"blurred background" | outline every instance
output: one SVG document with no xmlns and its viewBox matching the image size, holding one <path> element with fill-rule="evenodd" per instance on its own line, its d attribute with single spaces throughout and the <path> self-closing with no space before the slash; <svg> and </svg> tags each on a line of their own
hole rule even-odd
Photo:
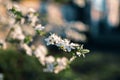
<svg viewBox="0 0 120 80">
<path fill-rule="evenodd" d="M 90 49 L 90 53 L 86 55 L 86 58 L 79 58 L 73 62 L 70 66 L 72 67 L 56 75 L 55 74 L 47 73 L 43 73 L 40 65 L 36 58 L 28 56 L 22 55 L 18 50 L 14 49 L 10 46 L 6 50 L 2 49 L 0 49 L 0 80 L 2 80 L 1 77 L 4 77 L 4 80 L 120 80 L 120 48 L 120 0 L 0 0 L 0 40 L 6 38 L 8 31 L 8 21 L 6 13 L 7 13 L 6 9 L 3 4 L 10 4 L 11 2 L 16 3 L 22 7 L 23 9 L 26 8 L 32 8 L 36 10 L 40 14 L 41 24 L 45 26 L 45 28 L 46 32 L 50 32 L 55 33 L 63 37 L 63 38 L 67 38 L 74 42 L 81 43 L 85 45 L 84 47 Z M 58 51 L 53 49 L 55 48 L 50 47 L 51 50 L 54 54 Z M 1 43 L 3 41 L 0 41 L 0 45 Z"/>
</svg>

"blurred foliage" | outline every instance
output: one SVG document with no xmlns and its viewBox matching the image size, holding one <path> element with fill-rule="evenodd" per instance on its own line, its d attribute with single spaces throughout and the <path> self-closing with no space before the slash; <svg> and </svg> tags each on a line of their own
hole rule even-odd
<svg viewBox="0 0 120 80">
<path fill-rule="evenodd" d="M 3 73 L 5 78 L 5 80 L 120 80 L 120 66 L 119 61 L 120 63 L 119 55 L 117 54 L 105 54 L 94 52 L 89 56 L 89 53 L 84 59 L 82 58 L 78 58 L 71 64 L 71 68 L 63 71 L 58 74 L 48 73 L 44 73 L 42 69 L 43 69 L 41 65 L 37 59 L 33 56 L 29 56 L 24 53 L 25 52 L 21 53 L 15 50 L 5 50 L 7 51 L 0 50 L 0 73 Z"/>
<path fill-rule="evenodd" d="M 2 72 L 3 73 L 5 78 L 4 80 L 47 80 L 47 78 L 51 78 L 50 80 L 56 80 L 55 75 L 53 74 L 48 74 L 43 73 L 42 68 L 42 67 L 39 62 L 35 57 L 26 55 L 18 52 L 16 51 L 11 50 L 3 51 L 0 50 L 0 72 Z M 47 74 L 47 77 L 46 76 Z"/>
<path fill-rule="evenodd" d="M 120 60 L 119 56 L 120 56 L 119 54 L 112 54 L 114 53 L 110 54 L 112 53 L 100 52 L 100 54 L 97 50 L 97 52 L 91 52 L 93 53 L 89 56 L 88 54 L 85 59 L 81 59 L 80 57 L 80 59 L 76 59 L 71 66 L 72 68 L 75 72 L 75 74 L 79 75 L 81 78 L 81 80 L 120 80 L 120 71 L 119 67 L 120 69 L 120 63 L 119 65 Z"/>
</svg>

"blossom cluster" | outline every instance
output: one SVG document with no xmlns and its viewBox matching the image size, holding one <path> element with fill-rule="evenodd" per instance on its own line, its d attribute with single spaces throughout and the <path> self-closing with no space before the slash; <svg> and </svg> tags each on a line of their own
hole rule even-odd
<svg viewBox="0 0 120 80">
<path fill-rule="evenodd" d="M 36 15 L 37 13 L 35 10 L 30 8 L 31 9 L 26 10 L 26 12 L 24 13 L 22 12 L 19 6 L 15 5 L 13 5 L 13 7 L 9 9 L 8 10 L 9 15 L 11 20 L 10 20 L 11 22 L 9 23 L 10 27 L 10 30 L 8 35 L 9 35 L 10 40 L 16 40 L 20 42 L 26 42 L 28 43 L 32 40 L 27 37 L 30 36 L 32 37 L 37 34 L 34 33 L 40 34 L 41 34 L 41 33 L 44 29 L 45 27 L 40 24 L 39 21 L 38 15 Z M 27 29 L 29 28 L 29 30 L 25 30 Z"/>
<path fill-rule="evenodd" d="M 78 44 L 70 43 L 71 42 L 67 39 L 63 39 L 55 34 L 52 34 L 47 38 L 45 40 L 47 43 L 47 45 L 55 45 L 63 50 L 67 52 L 71 52 L 72 49 L 75 49 L 75 47 L 80 46 Z"/>
<path fill-rule="evenodd" d="M 66 57 L 56 58 L 55 57 L 51 55 L 47 56 L 47 48 L 45 46 L 41 45 L 38 46 L 33 48 L 34 47 L 30 47 L 26 44 L 21 44 L 21 48 L 25 50 L 27 55 L 32 56 L 34 55 L 37 59 L 38 57 L 39 62 L 40 60 L 41 65 L 45 67 L 43 70 L 45 72 L 52 72 L 56 73 L 56 74 L 65 69 L 66 69 L 69 63 L 69 61 Z"/>
<path fill-rule="evenodd" d="M 70 40 L 66 39 L 62 39 L 62 38 L 55 34 L 52 34 L 47 38 L 45 40 L 48 46 L 49 45 L 54 45 L 66 52 L 70 53 L 73 52 L 73 55 L 76 55 L 80 57 L 82 55 L 84 57 L 85 57 L 85 53 L 88 53 L 90 51 L 87 49 L 83 49 L 83 45 L 80 45 L 76 43 L 70 42 Z"/>
<path fill-rule="evenodd" d="M 56 59 L 52 56 L 48 56 L 46 59 L 46 69 L 45 67 L 44 72 L 53 72 L 57 74 L 58 73 L 63 70 L 67 68 L 69 62 L 67 58 L 66 57 L 58 58 L 55 60 Z"/>
<path fill-rule="evenodd" d="M 38 21 L 40 21 L 38 17 L 38 14 L 34 9 L 30 8 L 24 13 L 23 14 L 19 6 L 15 5 L 13 5 L 13 7 L 8 10 L 9 15 L 16 20 L 15 21 L 14 23 L 17 23 L 18 22 L 23 25 L 25 24 L 29 24 L 29 26 L 33 26 L 32 27 L 36 29 L 34 30 L 43 30 L 44 29 L 43 25 L 42 27 L 40 23 L 39 25 L 40 22 Z"/>
</svg>

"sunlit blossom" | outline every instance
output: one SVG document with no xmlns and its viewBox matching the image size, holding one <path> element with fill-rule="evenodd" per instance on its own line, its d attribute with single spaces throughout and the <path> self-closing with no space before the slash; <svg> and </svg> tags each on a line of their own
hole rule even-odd
<svg viewBox="0 0 120 80">
<path fill-rule="evenodd" d="M 45 65 L 45 61 L 47 53 L 47 50 L 45 46 L 41 45 L 40 45 L 35 49 L 34 54 L 37 58 L 38 58 L 42 65 Z"/>
<path fill-rule="evenodd" d="M 19 25 L 15 25 L 13 28 L 12 33 L 11 31 L 10 36 L 12 39 L 23 40 L 24 40 L 25 36 L 22 31 L 21 27 Z"/>
<path fill-rule="evenodd" d="M 44 29 L 46 27 L 44 27 L 40 24 L 36 26 L 35 29 L 36 30 L 40 30 L 40 31 Z"/>
<path fill-rule="evenodd" d="M 68 59 L 65 57 L 61 57 L 63 58 L 57 58 L 56 63 L 57 61 L 57 66 L 56 66 L 54 71 L 56 74 L 63 70 L 67 68 L 68 63 Z"/>
<path fill-rule="evenodd" d="M 45 62 L 46 68 L 43 69 L 44 72 L 53 72 L 54 71 L 55 59 L 53 56 L 48 56 L 47 58 L 46 56 Z"/>
</svg>

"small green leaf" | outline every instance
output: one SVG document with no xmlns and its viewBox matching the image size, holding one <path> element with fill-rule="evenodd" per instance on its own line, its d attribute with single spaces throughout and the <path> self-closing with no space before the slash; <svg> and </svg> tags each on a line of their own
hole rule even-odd
<svg viewBox="0 0 120 80">
<path fill-rule="evenodd" d="M 83 49 L 83 45 L 82 46 L 81 44 L 80 49 Z"/>
<path fill-rule="evenodd" d="M 81 53 L 85 54 L 90 52 L 91 51 L 87 49 L 83 49 L 82 51 L 81 49 Z"/>
<path fill-rule="evenodd" d="M 26 36 L 24 40 L 24 44 L 25 43 L 29 44 L 31 40 L 31 36 Z"/>
<path fill-rule="evenodd" d="M 34 13 L 35 16 L 39 16 L 39 13 Z"/>
<path fill-rule="evenodd" d="M 36 30 L 36 33 L 41 36 L 45 35 L 46 33 L 45 32 L 40 30 Z"/>
</svg>

